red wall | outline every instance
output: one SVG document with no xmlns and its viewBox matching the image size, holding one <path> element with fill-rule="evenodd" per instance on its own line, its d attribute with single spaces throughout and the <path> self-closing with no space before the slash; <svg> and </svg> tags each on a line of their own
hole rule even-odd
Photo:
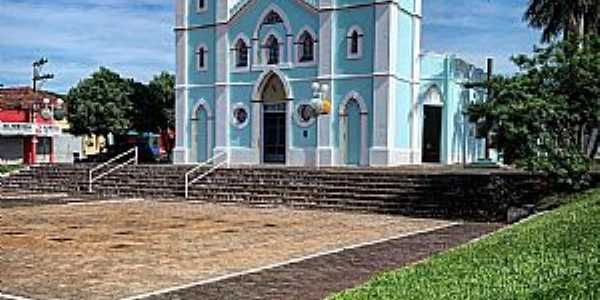
<svg viewBox="0 0 600 300">
<path fill-rule="evenodd" d="M 8 122 L 19 123 L 30 123 L 29 112 L 24 110 L 18 110 L 0 110 L 0 121 L 10 123 Z M 42 118 L 41 114 L 36 113 L 35 124 L 45 124 L 50 125 L 54 123 L 53 119 L 47 120 Z"/>
<path fill-rule="evenodd" d="M 28 123 L 29 121 L 28 114 L 26 111 L 18 110 L 1 110 L 0 113 L 0 121 L 5 122 L 24 123 L 22 122 Z"/>
</svg>

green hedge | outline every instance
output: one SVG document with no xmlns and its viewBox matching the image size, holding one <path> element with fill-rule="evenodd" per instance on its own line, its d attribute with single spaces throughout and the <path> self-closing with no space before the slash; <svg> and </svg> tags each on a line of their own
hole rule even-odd
<svg viewBox="0 0 600 300">
<path fill-rule="evenodd" d="M 19 169 L 22 167 L 19 165 L 0 165 L 0 174 L 5 174 Z"/>
</svg>

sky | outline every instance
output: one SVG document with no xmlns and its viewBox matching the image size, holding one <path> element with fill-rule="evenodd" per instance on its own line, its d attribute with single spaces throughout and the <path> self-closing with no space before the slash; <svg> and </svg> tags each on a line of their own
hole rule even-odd
<svg viewBox="0 0 600 300">
<path fill-rule="evenodd" d="M 63 93 L 102 66 L 115 70 L 125 77 L 147 82 L 156 74 L 164 70 L 174 72 L 175 66 L 174 31 L 174 0 L 54 0 L 50 1 L 28 0 L 0 0 L 0 83 L 7 87 L 31 85 L 31 63 L 44 56 L 50 60 L 43 71 L 55 74 L 55 78 L 44 84 L 44 89 Z M 516 72 L 508 58 L 515 53 L 529 53 L 539 40 L 539 32 L 529 29 L 521 19 L 528 0 L 423 0 L 424 6 L 423 42 L 422 47 L 424 51 L 455 54 L 477 65 L 484 66 L 486 57 L 490 56 L 496 58 L 497 72 L 506 73 Z"/>
</svg>

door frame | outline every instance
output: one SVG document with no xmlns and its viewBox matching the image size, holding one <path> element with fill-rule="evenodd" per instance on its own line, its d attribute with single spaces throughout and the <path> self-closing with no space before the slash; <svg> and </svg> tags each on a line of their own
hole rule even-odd
<svg viewBox="0 0 600 300">
<path fill-rule="evenodd" d="M 290 127 L 290 115 L 288 109 L 291 106 L 288 101 L 274 101 L 272 102 L 265 102 L 261 103 L 261 138 L 260 144 L 261 148 L 260 153 L 260 158 L 261 164 L 276 165 L 287 165 L 289 159 L 290 151 L 289 153 L 290 130 L 289 125 Z M 285 104 L 285 109 L 283 113 L 285 113 L 286 122 L 285 131 L 285 160 L 282 162 L 266 162 L 265 159 L 265 135 L 265 110 L 264 105 L 276 105 L 278 104 Z"/>
<path fill-rule="evenodd" d="M 294 98 L 292 88 L 287 77 L 282 71 L 272 66 L 267 66 L 257 79 L 252 92 L 252 97 L 253 109 L 251 122 L 252 126 L 252 137 L 251 146 L 255 152 L 259 164 L 265 164 L 264 159 L 264 102 L 274 103 L 281 102 L 286 102 L 286 160 L 285 165 L 289 165 L 292 145 L 293 125 L 293 120 L 292 120 L 294 105 L 290 104 Z M 279 101 L 268 101 L 268 99 L 263 99 L 263 93 L 269 81 L 273 76 L 277 76 L 282 83 L 286 98 Z"/>
<path fill-rule="evenodd" d="M 348 119 L 347 108 L 350 101 L 356 101 L 359 107 L 360 119 L 360 131 L 361 129 L 360 138 L 360 153 L 359 166 L 368 166 L 369 163 L 368 142 L 369 133 L 368 128 L 368 108 L 364 99 L 357 91 L 350 91 L 344 98 L 339 107 L 339 129 L 340 159 L 340 165 L 346 165 L 347 157 L 347 139 L 344 141 L 343 136 L 344 132 L 347 136 Z"/>
<path fill-rule="evenodd" d="M 421 152 L 422 152 L 421 159 L 422 163 L 440 164 L 444 163 L 444 121 L 444 105 L 435 103 L 431 105 L 427 103 L 423 105 L 423 117 L 422 138 L 421 145 L 422 143 Z M 425 138 L 426 140 L 425 131 L 427 126 L 426 113 L 426 108 L 435 108 L 439 110 L 440 117 L 439 120 L 439 151 L 438 155 L 439 157 L 438 162 L 425 162 L 424 157 L 425 159 L 425 147 L 426 143 Z"/>
<path fill-rule="evenodd" d="M 191 150 L 189 154 L 188 162 L 199 162 L 198 159 L 199 142 L 197 136 L 197 132 L 200 127 L 199 121 L 198 114 L 201 110 L 204 110 L 206 114 L 206 120 L 207 140 L 206 147 L 208 160 L 213 156 L 214 147 L 213 142 L 213 138 L 214 116 L 211 108 L 209 104 L 206 100 L 202 98 L 195 105 L 192 110 L 191 123 L 191 131 L 190 146 Z"/>
</svg>

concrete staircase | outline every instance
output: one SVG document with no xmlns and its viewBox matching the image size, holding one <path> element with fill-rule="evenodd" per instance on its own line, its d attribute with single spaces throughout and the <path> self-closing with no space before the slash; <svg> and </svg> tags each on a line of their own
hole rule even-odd
<svg viewBox="0 0 600 300">
<path fill-rule="evenodd" d="M 469 170 L 417 168 L 379 169 L 366 168 L 346 169 L 322 169 L 262 167 L 250 168 L 219 169 L 191 187 L 189 200 L 195 200 L 226 204 L 240 204 L 263 207 L 282 206 L 304 209 L 329 209 L 401 214 L 418 216 L 488 220 L 504 219 L 508 206 L 532 202 L 540 195 L 543 188 L 538 178 L 523 174 L 484 170 Z M 141 197 L 155 199 L 183 199 L 185 188 L 185 174 L 193 166 L 168 166 L 141 165 L 127 166 L 100 180 L 94 184 L 94 194 L 104 197 Z M 4 191 L 65 192 L 73 194 L 86 194 L 88 187 L 88 171 L 95 165 L 50 165 L 29 168 L 0 181 Z"/>
</svg>

